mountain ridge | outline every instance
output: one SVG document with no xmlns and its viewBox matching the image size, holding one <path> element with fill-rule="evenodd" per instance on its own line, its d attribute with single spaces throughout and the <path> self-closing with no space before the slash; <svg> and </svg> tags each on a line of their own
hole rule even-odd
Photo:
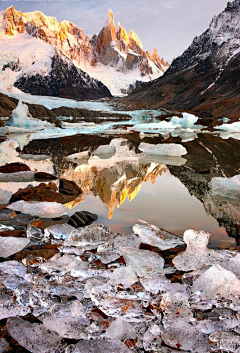
<svg viewBox="0 0 240 353">
<path fill-rule="evenodd" d="M 158 56 L 157 50 L 154 50 L 153 54 L 144 51 L 140 40 L 132 29 L 128 35 L 126 31 L 119 23 L 116 29 L 113 12 L 109 10 L 107 23 L 98 34 L 91 38 L 85 34 L 82 29 L 77 27 L 74 23 L 66 20 L 58 22 L 55 17 L 45 16 L 42 12 L 38 11 L 23 13 L 10 6 L 3 12 L 2 29 L 3 34 L 9 39 L 24 35 L 28 35 L 53 47 L 58 55 L 66 57 L 79 69 L 84 71 L 91 77 L 101 82 L 110 89 L 113 94 L 126 94 L 130 86 L 135 84 L 136 81 L 143 80 L 147 81 L 162 75 L 168 67 L 168 64 Z"/>
<path fill-rule="evenodd" d="M 150 83 L 143 84 L 137 87 L 124 101 L 133 104 L 140 103 L 145 106 L 150 106 L 156 108 L 164 107 L 168 109 L 183 111 L 184 110 L 207 117 L 218 117 L 227 116 L 232 119 L 239 119 L 240 71 L 240 0 L 236 0 L 229 3 L 223 12 L 213 18 L 209 27 L 203 34 L 195 38 L 192 43 L 184 52 L 184 53 L 174 60 L 169 68 L 163 76 Z"/>
</svg>

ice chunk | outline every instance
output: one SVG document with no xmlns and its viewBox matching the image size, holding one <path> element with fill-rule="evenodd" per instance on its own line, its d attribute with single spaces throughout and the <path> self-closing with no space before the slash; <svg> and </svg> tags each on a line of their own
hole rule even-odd
<svg viewBox="0 0 240 353">
<path fill-rule="evenodd" d="M 132 268 L 137 274 L 140 277 L 148 275 L 152 273 L 159 273 L 163 272 L 164 261 L 165 260 L 156 253 L 146 250 L 141 250 L 130 247 L 122 247 L 120 249 L 123 255 L 125 261 L 127 265 L 131 266 Z"/>
<path fill-rule="evenodd" d="M 212 178 L 211 183 L 212 193 L 213 197 L 221 198 L 225 198 L 230 199 L 228 198 L 238 199 L 240 196 L 240 174 L 230 178 L 222 178 L 218 177 Z"/>
<path fill-rule="evenodd" d="M 189 129 L 189 128 L 193 129 L 197 128 L 200 129 L 202 128 L 201 124 L 200 126 L 194 124 L 198 121 L 198 117 L 195 116 L 195 115 L 187 113 L 182 113 L 182 118 L 175 116 L 170 119 L 170 122 L 174 124 L 175 125 L 179 125 L 184 129 Z"/>
<path fill-rule="evenodd" d="M 76 230 L 75 228 L 68 224 L 56 224 L 54 225 L 53 225 L 44 229 L 45 236 L 48 237 L 51 235 L 56 239 L 68 240 L 71 233 L 72 232 Z"/>
<path fill-rule="evenodd" d="M 172 283 L 164 276 L 166 275 L 158 274 L 152 274 L 154 275 L 150 275 L 143 277 L 140 278 L 140 282 L 145 289 L 146 290 L 154 294 L 157 294 L 163 286 L 169 283 Z"/>
<path fill-rule="evenodd" d="M 130 353 L 131 351 L 132 350 L 128 349 L 126 345 L 119 340 L 109 340 L 111 339 L 104 340 L 96 339 L 94 340 L 83 340 L 74 345 L 69 346 L 66 350 L 66 353 Z"/>
<path fill-rule="evenodd" d="M 9 343 L 3 338 L 1 338 L 0 341 L 0 353 L 5 353 L 7 352 L 9 347 Z"/>
<path fill-rule="evenodd" d="M 163 295 L 160 306 L 164 315 L 162 322 L 163 322 L 165 328 L 166 327 L 167 327 L 178 320 L 182 320 L 186 322 L 190 322 L 193 318 L 193 314 L 191 311 L 190 305 L 189 303 L 187 294 L 176 292 L 177 293 L 169 292 L 168 292 Z"/>
<path fill-rule="evenodd" d="M 193 353 L 206 353 L 208 345 L 208 336 L 199 331 L 196 327 L 184 321 L 177 320 L 177 321 L 173 323 L 165 329 L 162 335 L 163 342 L 168 345 L 175 348 L 181 348 L 181 350 L 185 350 L 189 351 Z"/>
<path fill-rule="evenodd" d="M 126 288 L 130 287 L 133 284 L 138 281 L 138 279 L 134 270 L 131 266 L 121 266 L 121 267 L 114 269 L 110 277 L 109 283 L 113 285 L 121 284 Z"/>
<path fill-rule="evenodd" d="M 225 123 L 221 125 L 213 127 L 216 129 L 221 130 L 232 133 L 236 133 L 240 132 L 240 121 L 236 121 L 238 122 L 229 123 Z"/>
<path fill-rule="evenodd" d="M 0 204 L 8 204 L 12 195 L 12 192 L 7 190 L 4 190 L 0 189 Z"/>
<path fill-rule="evenodd" d="M 0 257 L 5 258 L 6 258 L 20 251 L 28 245 L 30 241 L 26 238 L 14 237 L 0 237 Z"/>
<path fill-rule="evenodd" d="M 43 325 L 48 329 L 56 332 L 62 337 L 66 338 L 75 339 L 86 338 L 86 335 L 84 331 L 86 325 L 91 324 L 87 317 L 86 312 L 86 308 L 82 305 L 80 301 L 74 300 L 72 301 L 53 305 L 43 319 Z"/>
<path fill-rule="evenodd" d="M 114 146 L 110 145 L 101 145 L 103 146 L 99 146 L 93 153 L 94 155 L 99 157 L 100 158 L 110 158 L 115 154 L 116 150 Z"/>
<path fill-rule="evenodd" d="M 230 260 L 221 262 L 221 266 L 226 269 L 233 272 L 240 280 L 240 255 L 238 252 L 235 256 L 231 259 Z"/>
<path fill-rule="evenodd" d="M 16 141 L 12 140 L 7 140 L 9 141 L 5 141 L 0 144 L 0 165 L 5 165 L 3 164 L 10 163 L 20 161 L 22 161 L 18 158 L 18 154 L 15 149 L 19 147 L 19 145 Z"/>
<path fill-rule="evenodd" d="M 106 337 L 112 339 L 124 340 L 125 339 L 134 338 L 136 333 L 134 327 L 130 323 L 123 319 L 119 317 L 120 318 L 116 318 L 116 320 L 112 322 L 110 326 L 107 328 L 106 333 Z"/>
<path fill-rule="evenodd" d="M 24 316 L 28 314 L 31 311 L 29 307 L 23 305 L 16 302 L 16 300 L 11 296 L 2 292 L 1 291 L 0 300 L 0 320 L 11 317 Z M 13 276 L 12 279 L 14 278 Z"/>
<path fill-rule="evenodd" d="M 17 261 L 9 261 L 5 262 L 1 262 L 0 265 L 0 273 L 2 273 L 7 274 L 11 276 L 14 275 L 24 278 L 26 274 L 26 270 L 25 266 L 20 263 Z"/>
<path fill-rule="evenodd" d="M 64 348 L 66 348 L 66 344 L 62 342 L 61 337 L 57 334 L 48 330 L 41 324 L 36 323 L 32 324 L 31 323 L 20 318 L 15 318 L 7 320 L 7 329 L 11 337 L 15 339 L 18 343 L 29 351 L 33 353 L 50 353 L 63 352 Z"/>
<path fill-rule="evenodd" d="M 37 119 L 32 117 L 30 113 L 29 114 L 28 106 L 25 104 L 20 100 L 18 103 L 17 107 L 12 111 L 12 120 L 6 125 L 9 125 L 15 127 L 24 129 L 28 129 L 30 131 L 40 130 L 46 127 L 46 126 L 49 127 L 54 126 L 48 122 Z"/>
<path fill-rule="evenodd" d="M 126 320 L 131 321 L 135 321 L 136 318 L 140 318 L 143 314 L 144 313 L 141 305 L 138 301 L 126 299 L 122 299 L 105 296 L 107 297 L 103 298 L 99 304 L 99 309 L 107 315 L 109 316 L 116 317 L 123 316 Z"/>
<path fill-rule="evenodd" d="M 210 233 L 202 231 L 186 230 L 184 234 L 183 238 L 187 245 L 186 251 L 181 254 L 177 255 L 173 260 L 174 265 L 178 270 L 185 271 L 197 270 L 204 266 L 207 266 L 227 260 L 231 259 L 235 255 L 230 251 L 226 251 L 228 250 L 223 251 L 209 250 L 207 247 L 209 241 Z"/>
<path fill-rule="evenodd" d="M 205 296 L 209 298 L 215 298 L 219 295 L 226 298 L 230 298 L 233 296 L 240 296 L 240 281 L 234 273 L 225 269 L 219 265 L 213 265 L 196 279 L 193 284 L 192 289 L 193 293 L 200 293 Z"/>
<path fill-rule="evenodd" d="M 75 229 L 70 235 L 69 240 L 66 244 L 70 245 L 83 247 L 85 246 L 92 245 L 96 245 L 96 246 L 103 243 L 113 236 L 113 234 L 109 228 L 103 225 L 95 224 L 94 224 L 81 228 Z"/>
<path fill-rule="evenodd" d="M 172 156 L 180 156 L 188 154 L 186 148 L 179 144 L 171 143 L 173 144 L 157 144 L 155 145 L 141 142 L 138 148 L 138 149 L 143 152 L 147 154 L 157 155 Z"/>
<path fill-rule="evenodd" d="M 34 181 L 35 172 L 31 171 L 20 171 L 22 172 L 8 173 L 0 174 L 0 182 L 27 182 Z"/>
<path fill-rule="evenodd" d="M 174 234 L 143 221 L 140 222 L 143 224 L 135 224 L 133 227 L 133 232 L 139 236 L 140 238 L 142 243 L 148 244 L 157 247 L 162 250 L 173 248 L 177 246 L 184 245 L 184 243 L 182 239 Z"/>
<path fill-rule="evenodd" d="M 216 342 L 218 347 L 222 350 L 225 351 L 235 353 L 239 353 L 240 351 L 240 344 L 239 335 L 236 334 L 232 332 L 217 331 L 210 334 L 209 338 L 212 342 Z"/>
<path fill-rule="evenodd" d="M 10 209 L 31 215 L 36 216 L 38 216 L 42 218 L 54 218 L 69 214 L 68 213 L 68 208 L 56 202 L 29 202 L 21 200 L 13 203 L 7 207 Z"/>
</svg>

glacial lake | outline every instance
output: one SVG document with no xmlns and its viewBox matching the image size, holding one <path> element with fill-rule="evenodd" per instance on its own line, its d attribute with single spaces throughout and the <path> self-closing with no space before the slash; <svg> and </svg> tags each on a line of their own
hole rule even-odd
<svg viewBox="0 0 240 353">
<path fill-rule="evenodd" d="M 74 181 L 82 188 L 83 192 L 77 199 L 67 204 L 70 214 L 83 209 L 98 214 L 98 222 L 109 226 L 112 230 L 126 234 L 131 233 L 133 225 L 140 219 L 182 236 L 186 229 L 204 230 L 211 233 L 209 247 L 218 249 L 229 248 L 236 248 L 239 244 L 240 206 L 238 198 L 216 198 L 212 195 L 211 186 L 211 180 L 215 177 L 231 177 L 240 173 L 240 142 L 232 139 L 224 140 L 216 136 L 204 134 L 199 134 L 197 139 L 183 144 L 189 153 L 185 156 L 176 158 L 165 158 L 158 156 L 143 156 L 137 149 L 139 142 L 138 134 L 114 136 L 82 135 L 30 141 L 20 153 L 34 168 L 41 171 L 53 172 L 58 176 Z M 113 137 L 125 139 L 130 152 L 117 158 L 113 157 L 98 158 L 94 157 L 81 158 L 75 161 L 69 160 L 68 156 L 83 151 L 93 150 L 102 145 L 108 145 Z M 0 188 L 15 191 L 21 187 L 25 187 L 30 183 L 1 183 Z M 47 155 L 46 160 L 36 161 L 25 154 L 38 155 Z M 144 140 L 149 143 L 160 143 L 161 137 L 148 137 Z M 174 142 L 179 143 L 179 139 L 171 138 L 168 142 Z M 32 185 L 38 185 L 35 181 Z"/>
</svg>

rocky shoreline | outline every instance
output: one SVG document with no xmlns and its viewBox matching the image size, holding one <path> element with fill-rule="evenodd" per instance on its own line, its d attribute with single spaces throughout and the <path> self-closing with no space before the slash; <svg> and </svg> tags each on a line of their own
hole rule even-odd
<svg viewBox="0 0 240 353">
<path fill-rule="evenodd" d="M 37 186 L 30 186 L 17 192 L 13 195 L 5 195 L 11 203 L 0 208 L 0 283 L 1 288 L 0 307 L 1 324 L 0 351 L 27 352 L 39 353 L 44 352 L 135 352 L 239 352 L 240 290 L 239 253 L 235 250 L 209 250 L 207 246 L 211 234 L 201 231 L 187 230 L 182 238 L 148 223 L 141 221 L 133 226 L 132 233 L 127 235 L 116 233 L 104 225 L 96 223 L 97 216 L 87 211 L 77 212 L 69 218 L 67 206 L 62 205 L 65 196 L 75 198 L 82 192 L 74 182 L 61 179 L 57 181 L 55 176 L 45 173 L 31 172 L 28 167 L 20 163 L 13 163 L 1 167 L 1 178 L 21 181 L 29 179 L 30 172 L 32 180 L 43 181 Z"/>
</svg>

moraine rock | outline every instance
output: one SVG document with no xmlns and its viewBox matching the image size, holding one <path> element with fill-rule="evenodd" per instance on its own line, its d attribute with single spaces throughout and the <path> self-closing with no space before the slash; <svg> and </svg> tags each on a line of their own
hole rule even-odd
<svg viewBox="0 0 240 353">
<path fill-rule="evenodd" d="M 0 173 L 13 173 L 23 171 L 30 171 L 30 169 L 26 164 L 17 162 L 12 162 L 14 163 L 5 164 L 4 166 L 0 166 Z"/>
</svg>

